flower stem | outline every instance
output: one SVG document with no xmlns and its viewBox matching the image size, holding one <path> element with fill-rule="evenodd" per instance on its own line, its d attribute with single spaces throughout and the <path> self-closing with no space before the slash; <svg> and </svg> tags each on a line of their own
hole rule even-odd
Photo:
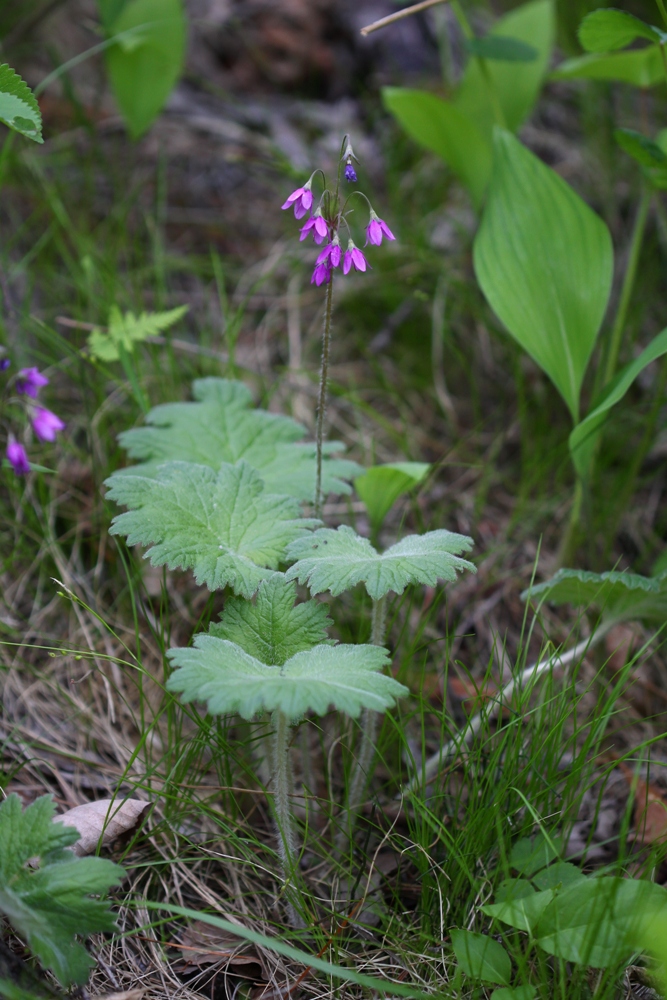
<svg viewBox="0 0 667 1000">
<path fill-rule="evenodd" d="M 290 724 L 288 718 L 282 711 L 276 710 L 273 714 L 272 720 L 274 729 L 273 752 L 273 762 L 274 780 L 273 793 L 278 845 L 278 851 L 281 861 L 286 887 L 297 887 L 297 859 L 296 836 L 289 801 L 289 797 L 292 790 L 293 778 L 289 749 Z M 287 905 L 290 922 L 293 927 L 304 926 L 292 902 L 288 901 Z"/>
<path fill-rule="evenodd" d="M 322 348 L 321 367 L 318 402 L 316 435 L 317 457 L 317 464 L 315 494 L 315 516 L 320 519 L 322 512 L 323 499 L 322 492 L 322 468 L 324 429 L 326 410 L 329 364 L 334 275 L 333 270 L 327 287 Z"/>
</svg>

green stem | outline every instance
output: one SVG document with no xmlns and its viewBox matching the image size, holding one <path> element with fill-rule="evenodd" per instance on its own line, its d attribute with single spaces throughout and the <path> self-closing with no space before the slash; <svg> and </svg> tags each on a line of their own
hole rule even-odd
<svg viewBox="0 0 667 1000">
<path fill-rule="evenodd" d="M 663 0 L 656 0 L 657 5 L 659 9 L 661 15 L 666 27 L 667 25 L 667 10 L 665 7 Z"/>
<path fill-rule="evenodd" d="M 274 774 L 273 791 L 275 819 L 277 829 L 278 851 L 281 861 L 286 886 L 297 886 L 297 858 L 296 837 L 289 799 L 293 784 L 293 777 L 289 749 L 290 724 L 288 717 L 277 709 L 273 714 L 272 719 L 274 730 L 273 753 L 273 766 Z M 290 921 L 293 927 L 303 926 L 292 902 L 287 902 Z"/>
<path fill-rule="evenodd" d="M 322 492 L 322 469 L 324 425 L 326 410 L 330 350 L 334 273 L 332 268 L 330 279 L 327 288 L 324 323 L 317 417 L 316 439 L 317 453 L 317 464 L 315 494 L 315 516 L 320 519 L 322 512 L 323 499 Z"/>
<path fill-rule="evenodd" d="M 579 539 L 579 533 L 584 493 L 583 481 L 577 476 L 570 515 L 558 556 L 558 567 L 567 566 L 572 563 Z"/>
<path fill-rule="evenodd" d="M 487 60 L 479 56 L 474 56 L 485 84 L 492 111 L 497 125 L 503 128 L 507 128 L 506 119 L 488 68 Z M 475 36 L 471 26 L 458 0 L 453 0 L 450 4 L 464 36 L 469 41 L 474 40 Z"/>
</svg>

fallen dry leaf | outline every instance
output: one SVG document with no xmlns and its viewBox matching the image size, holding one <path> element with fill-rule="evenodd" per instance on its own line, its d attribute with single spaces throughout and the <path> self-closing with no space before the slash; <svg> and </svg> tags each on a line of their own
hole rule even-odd
<svg viewBox="0 0 667 1000">
<path fill-rule="evenodd" d="M 119 800 L 106 799 L 88 802 L 74 808 L 54 818 L 54 822 L 60 822 L 68 826 L 73 826 L 79 831 L 80 839 L 72 847 L 73 852 L 81 857 L 96 852 L 101 837 L 101 846 L 108 846 L 121 836 L 133 832 L 140 824 L 150 806 L 149 802 L 133 799 Z"/>
<path fill-rule="evenodd" d="M 652 844 L 667 839 L 667 797 L 660 787 L 640 779 L 635 784 L 635 796 L 633 817 L 637 839 L 641 844 Z M 626 765 L 619 762 L 619 767 L 632 788 L 635 781 L 635 773 Z"/>
<path fill-rule="evenodd" d="M 95 997 L 95 1000 L 141 1000 L 147 990 L 141 988 L 111 993 Z"/>
<path fill-rule="evenodd" d="M 253 946 L 235 936 L 201 921 L 195 921 L 184 930 L 178 942 L 171 945 L 182 951 L 181 972 L 192 971 L 192 967 L 204 968 L 223 964 L 239 975 L 254 979 L 263 979 L 261 961 Z"/>
</svg>

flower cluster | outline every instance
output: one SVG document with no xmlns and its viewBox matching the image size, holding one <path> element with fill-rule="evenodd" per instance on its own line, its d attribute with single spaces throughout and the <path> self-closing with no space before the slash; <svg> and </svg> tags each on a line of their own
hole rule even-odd
<svg viewBox="0 0 667 1000">
<path fill-rule="evenodd" d="M 17 395 L 25 397 L 33 432 L 40 441 L 53 442 L 58 432 L 64 430 L 65 424 L 58 416 L 49 410 L 32 402 L 37 400 L 40 389 L 47 385 L 49 381 L 35 366 L 19 370 L 14 386 Z M 17 475 L 26 475 L 30 470 L 30 462 L 25 448 L 10 431 L 6 451 L 6 458 Z M 3 357 L 0 361 L 0 372 L 5 371 L 10 367 L 10 360 Z"/>
<path fill-rule="evenodd" d="M 367 197 L 360 191 L 354 190 L 341 209 L 337 183 L 335 194 L 328 190 L 325 183 L 323 192 L 318 204 L 309 216 L 300 231 L 300 242 L 311 236 L 316 245 L 326 244 L 317 257 L 310 283 L 318 286 L 330 283 L 335 268 L 341 268 L 345 276 L 352 270 L 365 272 L 370 266 L 363 251 L 357 247 L 352 238 L 346 211 L 347 203 L 355 194 L 367 203 L 369 210 L 369 219 L 366 229 L 366 245 L 381 246 L 383 238 L 390 240 L 395 239 L 389 227 L 374 211 Z M 313 178 L 322 171 L 315 171 L 304 185 L 292 192 L 282 206 L 283 211 L 293 207 L 295 219 L 303 219 L 313 208 L 314 200 L 312 190 Z M 356 159 L 346 136 L 340 165 L 346 182 L 357 183 L 357 175 L 352 160 Z M 344 226 L 348 234 L 347 245 L 343 253 L 340 241 L 340 230 Z"/>
</svg>

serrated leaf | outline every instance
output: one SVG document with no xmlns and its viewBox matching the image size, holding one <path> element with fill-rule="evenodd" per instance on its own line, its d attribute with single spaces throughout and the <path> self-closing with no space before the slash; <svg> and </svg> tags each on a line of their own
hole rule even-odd
<svg viewBox="0 0 667 1000">
<path fill-rule="evenodd" d="M 372 467 L 354 480 L 355 490 L 366 507 L 373 531 L 379 530 L 388 512 L 399 497 L 419 484 L 429 472 L 430 465 L 426 463 L 408 462 L 397 462 Z"/>
<path fill-rule="evenodd" d="M 52 822 L 55 811 L 51 796 L 42 796 L 22 812 L 20 798 L 12 793 L 0 806 L 0 911 L 7 916 L 18 934 L 23 937 L 44 966 L 52 970 L 62 985 L 85 984 L 94 963 L 83 945 L 75 941 L 75 935 L 86 936 L 94 932 L 115 930 L 115 922 L 107 903 L 89 897 L 106 892 L 110 886 L 118 883 L 124 874 L 123 869 L 106 860 L 98 858 L 75 859 L 67 847 L 79 838 L 76 830 Z M 27 861 L 37 858 L 39 867 L 27 867 Z"/>
<path fill-rule="evenodd" d="M 496 129 L 494 171 L 482 222 L 474 244 L 475 273 L 490 305 L 516 341 L 526 350 L 553 382 L 569 408 L 574 422 L 578 423 L 580 388 L 609 299 L 613 270 L 613 251 L 608 227 L 559 176 L 506 131 Z"/>
<path fill-rule="evenodd" d="M 347 526 L 340 526 L 337 530 L 321 528 L 307 538 L 298 539 L 288 547 L 287 558 L 297 562 L 286 572 L 286 577 L 308 585 L 313 594 L 329 590 L 335 596 L 363 581 L 369 594 L 376 601 L 391 591 L 400 595 L 408 584 L 419 583 L 434 587 L 439 579 L 451 581 L 456 580 L 456 572 L 466 570 L 476 572 L 474 565 L 457 555 L 472 548 L 472 539 L 445 530 L 433 531 L 420 536 L 408 536 L 380 555 L 370 543 Z"/>
<path fill-rule="evenodd" d="M 42 120 L 39 106 L 31 90 L 19 75 L 8 64 L 1 64 L 0 69 L 0 121 L 15 131 L 39 143 L 43 143 L 42 132 Z"/>
<path fill-rule="evenodd" d="M 560 861 L 552 864 L 533 876 L 533 881 L 539 890 L 549 889 L 556 889 L 566 888 L 586 878 L 581 869 L 569 862 Z"/>
<path fill-rule="evenodd" d="M 210 625 L 209 634 L 217 638 L 230 641 L 261 662 L 268 665 L 283 666 L 286 661 L 298 653 L 322 644 L 333 644 L 333 640 L 327 639 L 327 628 L 332 624 L 325 604 L 311 600 L 296 605 L 296 585 L 278 574 L 268 580 L 264 580 L 259 586 L 254 604 L 242 599 L 227 599 L 219 622 Z"/>
<path fill-rule="evenodd" d="M 168 690 L 181 692 L 184 701 L 206 701 L 211 714 L 237 713 L 248 720 L 259 712 L 279 710 L 293 721 L 310 711 L 323 715 L 332 707 L 356 718 L 364 707 L 380 713 L 391 706 L 408 691 L 395 680 L 380 672 L 390 659 L 386 649 L 370 645 L 320 645 L 292 656 L 281 666 L 264 664 L 232 642 L 201 634 L 194 639 L 194 648 L 168 650 L 168 657 L 177 669 L 168 680 Z"/>
<path fill-rule="evenodd" d="M 551 79 L 557 80 L 570 79 L 591 79 L 622 82 L 643 88 L 651 87 L 664 80 L 664 72 L 660 53 L 657 47 L 650 46 L 643 49 L 611 54 L 597 53 L 574 58 L 561 63 L 551 75 Z"/>
<path fill-rule="evenodd" d="M 316 477 L 316 449 L 313 443 L 300 443 L 307 431 L 291 418 L 252 408 L 252 395 L 243 383 L 219 378 L 207 378 L 194 381 L 193 388 L 194 402 L 165 404 L 152 409 L 146 417 L 147 426 L 130 430 L 119 435 L 119 440 L 131 458 L 140 460 L 143 464 L 124 470 L 123 474 L 153 475 L 162 462 L 173 460 L 186 461 L 217 468 L 224 462 L 234 464 L 243 459 L 259 471 L 268 491 L 313 502 Z M 324 494 L 351 493 L 351 488 L 346 481 L 363 471 L 355 462 L 326 456 L 322 470 Z M 329 456 L 344 445 L 333 442 L 324 446 Z"/>
<path fill-rule="evenodd" d="M 656 43 L 667 39 L 667 35 L 659 29 L 646 23 L 628 12 L 612 8 L 606 8 L 593 11 L 582 20 L 578 33 L 579 40 L 583 48 L 589 52 L 607 52 L 624 48 L 640 37 Z"/>
<path fill-rule="evenodd" d="M 153 478 L 116 474 L 106 481 L 109 498 L 130 508 L 130 512 L 117 516 L 112 523 L 111 533 L 126 535 L 128 544 L 151 545 L 146 554 L 153 565 L 193 570 L 196 582 L 215 590 L 228 585 L 238 594 L 250 599 L 263 579 L 270 578 L 283 558 L 287 544 L 305 534 L 319 522 L 298 517 L 299 509 L 296 499 L 266 493 L 258 473 L 244 461 L 235 466 L 223 464 L 217 473 L 208 467 L 184 462 L 169 462 L 162 466 Z"/>
<path fill-rule="evenodd" d="M 598 607 L 606 621 L 622 621 L 639 620 L 651 624 L 663 624 L 667 616 L 667 571 L 653 577 L 645 577 L 637 574 L 613 571 L 600 574 L 574 569 L 561 569 L 552 579 L 529 589 L 521 595 L 524 600 L 548 601 L 557 605 L 566 603 L 585 608 Z"/>
<path fill-rule="evenodd" d="M 495 984 L 508 984 L 511 974 L 511 959 L 501 944 L 488 936 L 462 929 L 456 929 L 451 932 L 452 945 L 457 961 L 466 975 L 478 981 L 487 982 Z"/>
<path fill-rule="evenodd" d="M 513 62 L 523 63 L 535 61 L 539 55 L 538 50 L 532 45 L 519 39 L 509 36 L 490 34 L 484 37 L 465 40 L 465 46 L 470 56 L 496 61 Z"/>
<path fill-rule="evenodd" d="M 543 833 L 539 833 L 533 838 L 522 838 L 513 845 L 509 858 L 510 866 L 521 874 L 531 876 L 546 866 L 558 857 L 558 853 L 562 848 L 562 840 L 558 838 L 545 837 Z"/>
<path fill-rule="evenodd" d="M 117 307 L 113 306 L 110 311 L 107 332 L 100 329 L 92 331 L 87 341 L 92 357 L 107 362 L 119 361 L 121 348 L 131 354 L 137 344 L 149 337 L 158 335 L 173 325 L 185 315 L 189 307 L 183 306 L 164 312 L 156 313 L 142 313 L 137 318 L 130 310 L 123 315 Z"/>
</svg>

